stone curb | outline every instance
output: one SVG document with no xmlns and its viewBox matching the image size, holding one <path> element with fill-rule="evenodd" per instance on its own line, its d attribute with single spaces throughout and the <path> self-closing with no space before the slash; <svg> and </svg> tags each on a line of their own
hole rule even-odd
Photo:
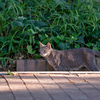
<svg viewBox="0 0 100 100">
<path fill-rule="evenodd" d="M 54 71 L 53 67 L 49 65 L 47 61 L 42 59 L 37 59 L 35 60 L 17 60 L 16 63 L 16 71 Z"/>
<path fill-rule="evenodd" d="M 50 65 L 49 65 L 47 61 L 43 59 L 30 60 L 26 59 L 28 60 L 17 60 L 16 63 L 16 71 L 54 71 L 53 67 Z M 100 58 L 96 58 L 96 62 L 99 70 L 100 70 Z"/>
</svg>

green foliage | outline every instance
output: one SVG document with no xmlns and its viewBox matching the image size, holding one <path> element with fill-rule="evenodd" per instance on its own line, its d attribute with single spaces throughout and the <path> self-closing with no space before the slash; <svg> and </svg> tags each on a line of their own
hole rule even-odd
<svg viewBox="0 0 100 100">
<path fill-rule="evenodd" d="M 0 61 L 1 59 L 3 64 L 8 58 L 11 59 L 15 59 L 16 54 L 20 54 L 24 55 L 25 58 L 40 58 L 39 51 L 39 41 L 40 41 L 45 44 L 49 41 L 51 43 L 53 48 L 58 49 L 67 49 L 74 48 L 87 47 L 96 50 L 100 50 L 100 1 L 98 0 L 0 0 Z"/>
<path fill-rule="evenodd" d="M 28 53 L 33 54 L 37 51 L 36 50 L 32 51 L 32 45 L 27 45 L 27 47 Z"/>
<path fill-rule="evenodd" d="M 7 75 L 13 75 L 10 70 L 8 70 Z"/>
</svg>

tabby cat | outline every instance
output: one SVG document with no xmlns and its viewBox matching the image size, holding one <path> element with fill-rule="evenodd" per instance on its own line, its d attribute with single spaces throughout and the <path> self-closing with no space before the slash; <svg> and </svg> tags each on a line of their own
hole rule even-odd
<svg viewBox="0 0 100 100">
<path fill-rule="evenodd" d="M 96 65 L 95 58 L 95 56 L 99 56 L 100 58 L 100 51 L 97 51 L 86 48 L 71 49 L 65 50 L 56 50 L 52 48 L 50 43 L 48 43 L 45 45 L 44 45 L 40 42 L 39 41 L 40 45 L 40 55 L 43 57 L 45 57 L 49 64 L 57 71 L 72 71 L 76 70 L 76 71 L 82 68 L 82 67 L 86 67 L 88 70 L 93 71 L 99 71 Z"/>
</svg>

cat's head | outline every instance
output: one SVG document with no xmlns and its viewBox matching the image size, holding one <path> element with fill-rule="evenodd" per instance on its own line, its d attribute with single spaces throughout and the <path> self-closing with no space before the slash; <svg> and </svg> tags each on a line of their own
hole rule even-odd
<svg viewBox="0 0 100 100">
<path fill-rule="evenodd" d="M 49 42 L 45 45 L 44 45 L 40 42 L 39 41 L 40 45 L 40 55 L 43 57 L 47 58 L 50 54 L 52 50 L 51 44 Z"/>
</svg>

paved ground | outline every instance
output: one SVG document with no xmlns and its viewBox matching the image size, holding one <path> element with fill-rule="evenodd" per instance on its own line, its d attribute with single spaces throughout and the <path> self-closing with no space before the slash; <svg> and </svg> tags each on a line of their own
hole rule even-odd
<svg viewBox="0 0 100 100">
<path fill-rule="evenodd" d="M 1 75 L 0 78 L 0 100 L 100 100 L 100 73 L 96 74 L 98 73 L 91 74 L 93 73 L 87 74 L 82 73 L 80 74 L 64 74 L 66 73 L 58 74 L 45 74 L 41 73 L 43 74 L 21 74 L 12 76 L 10 75 Z"/>
</svg>

